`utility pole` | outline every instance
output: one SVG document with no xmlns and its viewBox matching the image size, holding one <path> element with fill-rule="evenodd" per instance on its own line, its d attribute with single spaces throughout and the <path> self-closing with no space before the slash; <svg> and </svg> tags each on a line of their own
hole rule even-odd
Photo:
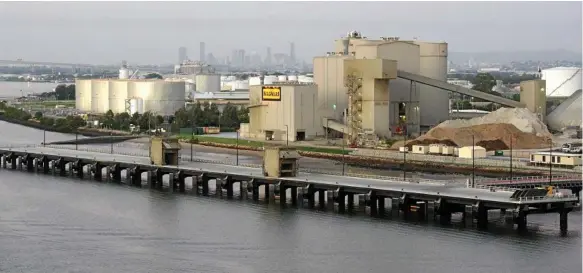
<svg viewBox="0 0 583 273">
<path fill-rule="evenodd" d="M 43 129 L 43 148 L 46 144 L 46 129 Z"/>
<path fill-rule="evenodd" d="M 75 136 L 76 134 L 75 149 L 76 150 L 78 150 L 78 131 L 76 131 Z"/>
<path fill-rule="evenodd" d="M 239 138 L 239 130 L 237 130 L 236 133 L 236 164 L 238 167 L 239 163 L 239 152 L 238 148 Z"/>
<path fill-rule="evenodd" d="M 345 171 L 345 144 L 344 131 L 344 127 L 342 130 L 343 133 L 342 138 L 342 174 L 344 177 Z"/>
<path fill-rule="evenodd" d="M 549 140 L 550 144 L 549 149 L 550 153 L 549 168 L 549 186 L 553 185 L 552 184 L 552 170 L 553 154 L 552 155 L 553 150 L 553 146 L 552 139 Z"/>
<path fill-rule="evenodd" d="M 194 112 L 193 114 L 191 124 L 191 133 L 190 150 L 190 161 L 193 162 L 193 147 L 195 131 L 195 127 Z"/>
<path fill-rule="evenodd" d="M 113 144 L 113 135 L 111 131 L 110 133 L 110 143 L 111 141 L 110 153 L 113 154 L 113 149 L 114 151 Z"/>
</svg>

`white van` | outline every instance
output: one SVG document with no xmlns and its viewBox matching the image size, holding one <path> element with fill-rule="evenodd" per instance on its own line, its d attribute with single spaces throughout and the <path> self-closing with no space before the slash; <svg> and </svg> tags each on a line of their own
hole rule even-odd
<svg viewBox="0 0 583 273">
<path fill-rule="evenodd" d="M 581 153 L 582 151 L 582 143 L 570 143 L 562 145 L 562 152 L 569 153 Z"/>
</svg>

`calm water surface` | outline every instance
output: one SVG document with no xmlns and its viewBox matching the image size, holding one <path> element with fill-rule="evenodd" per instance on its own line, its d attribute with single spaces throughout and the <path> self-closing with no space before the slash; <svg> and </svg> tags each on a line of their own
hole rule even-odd
<svg viewBox="0 0 583 273">
<path fill-rule="evenodd" d="M 500 224 L 492 223 L 488 232 L 478 231 L 474 228 L 461 228 L 457 223 L 447 227 L 397 219 L 385 220 L 372 219 L 362 214 L 347 216 L 303 209 L 280 209 L 278 205 L 266 205 L 249 201 L 225 200 L 182 194 L 174 194 L 109 184 L 0 169 L 0 272 L 294 272 L 401 272 L 408 273 L 432 272 L 489 273 L 493 272 L 556 273 L 581 272 L 581 213 L 577 212 L 570 213 L 568 237 L 559 237 L 558 214 L 528 216 L 529 226 L 534 232 L 522 236 Z M 42 133 L 32 129 L 0 123 L 2 131 L 2 142 L 34 143 L 42 141 Z M 51 139 L 70 139 L 70 136 L 54 134 Z M 494 222 L 497 214 L 490 215 Z"/>
</svg>

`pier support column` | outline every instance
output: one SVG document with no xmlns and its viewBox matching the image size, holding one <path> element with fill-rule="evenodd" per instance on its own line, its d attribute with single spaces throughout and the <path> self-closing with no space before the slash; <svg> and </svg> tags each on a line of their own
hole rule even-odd
<svg viewBox="0 0 583 273">
<path fill-rule="evenodd" d="M 6 164 L 7 162 L 5 154 L 4 156 L 3 154 L 0 158 L 0 163 L 2 168 L 6 168 Z"/>
<path fill-rule="evenodd" d="M 561 236 L 566 236 L 568 231 L 568 213 L 573 209 L 567 204 L 564 203 L 559 206 L 559 220 L 560 230 Z"/>
<path fill-rule="evenodd" d="M 347 205 L 346 203 L 347 211 L 349 212 L 353 212 L 354 210 L 354 206 L 355 202 L 354 198 L 355 194 L 353 193 L 346 193 L 347 197 Z M 342 200 L 344 200 L 343 198 Z"/>
<path fill-rule="evenodd" d="M 377 196 L 375 192 L 373 191 L 372 190 L 369 194 L 369 199 L 370 215 L 371 217 L 375 217 L 379 214 L 378 213 Z"/>
<path fill-rule="evenodd" d="M 285 207 L 286 206 L 287 196 L 287 188 L 283 182 L 280 182 L 279 186 L 279 194 L 280 198 L 279 199 L 280 205 L 281 207 Z"/>
<path fill-rule="evenodd" d="M 29 156 L 28 155 L 26 162 L 27 167 L 26 167 L 28 172 L 33 172 L 35 170 L 34 167 L 35 159 L 33 157 Z"/>
<path fill-rule="evenodd" d="M 229 176 L 223 180 L 223 183 L 226 188 L 227 196 L 227 198 L 232 199 L 234 194 L 233 185 L 234 183 L 232 178 Z"/>
<path fill-rule="evenodd" d="M 17 156 L 13 155 L 12 154 L 10 159 L 11 163 L 11 169 L 16 170 L 17 166 Z"/>
<path fill-rule="evenodd" d="M 161 170 L 157 169 L 155 175 L 156 173 L 155 182 L 155 188 L 160 189 L 164 188 L 163 187 L 163 178 L 164 174 Z"/>
<path fill-rule="evenodd" d="M 168 175 L 169 187 L 169 192 L 173 193 L 175 191 L 176 185 L 175 177 L 175 173 L 170 172 Z"/>
<path fill-rule="evenodd" d="M 391 200 L 391 215 L 394 216 L 398 217 L 400 213 L 401 202 L 400 198 L 392 197 Z"/>
<path fill-rule="evenodd" d="M 520 231 L 526 231 L 527 227 L 527 211 L 523 208 L 519 208 L 515 221 L 517 225 L 517 230 Z"/>
<path fill-rule="evenodd" d="M 345 190 L 341 188 L 337 190 L 336 195 L 337 193 L 336 200 L 338 204 L 338 213 L 345 213 L 346 207 L 346 199 L 347 193 L 344 191 Z M 352 196 L 352 194 L 348 194 L 348 196 L 350 196 Z M 349 198 L 350 201 L 350 197 Z"/>
<path fill-rule="evenodd" d="M 383 196 L 377 196 L 378 204 L 378 217 L 384 217 L 385 215 L 385 197 Z"/>
<path fill-rule="evenodd" d="M 57 167 L 59 171 L 59 175 L 62 176 L 66 176 L 66 166 L 67 162 L 65 160 L 61 159 L 59 159 L 58 162 Z"/>
<path fill-rule="evenodd" d="M 208 196 L 209 192 L 209 183 L 210 179 L 207 175 L 203 174 L 202 173 L 200 183 L 202 183 L 201 192 L 203 196 Z"/>
<path fill-rule="evenodd" d="M 464 208 L 463 217 L 462 215 L 464 227 L 465 226 L 470 228 L 473 224 L 473 222 L 474 218 L 478 218 L 474 216 L 474 206 L 470 205 L 466 205 Z"/>
<path fill-rule="evenodd" d="M 110 169 L 112 181 L 119 182 L 121 182 L 121 169 L 119 165 L 120 164 L 114 164 Z"/>
<path fill-rule="evenodd" d="M 440 223 L 442 224 L 446 224 L 450 223 L 451 219 L 452 212 L 451 209 L 451 205 L 449 205 L 445 199 L 440 199 L 439 204 L 439 209 Z"/>
<path fill-rule="evenodd" d="M 239 185 L 240 199 L 244 200 L 247 199 L 248 193 L 247 189 L 247 185 L 245 185 L 249 182 L 245 181 L 241 181 L 243 180 L 239 181 Z"/>
<path fill-rule="evenodd" d="M 77 178 L 82 179 L 83 179 L 84 175 L 84 168 L 83 170 L 84 165 L 82 161 L 80 160 L 79 160 L 73 165 L 75 165 L 75 169 L 77 176 Z"/>
<path fill-rule="evenodd" d="M 311 209 L 313 209 L 315 205 L 315 191 L 312 185 L 310 185 L 306 188 L 304 188 L 304 199 L 308 198 L 308 207 Z"/>
<path fill-rule="evenodd" d="M 291 194 L 291 202 L 293 206 L 297 206 L 298 200 L 298 194 L 297 187 L 292 187 L 290 188 Z"/>
<path fill-rule="evenodd" d="M 183 171 L 179 171 L 178 174 L 177 180 L 178 186 L 178 191 L 182 193 L 186 192 L 186 180 L 185 182 L 186 177 L 185 173 Z"/>
<path fill-rule="evenodd" d="M 270 201 L 270 185 L 268 184 L 264 184 L 264 202 L 269 203 Z"/>
<path fill-rule="evenodd" d="M 259 199 L 259 186 L 253 179 L 247 182 L 249 183 L 247 185 L 249 189 L 250 186 L 251 190 L 252 200 L 254 201 L 258 201 Z"/>
<path fill-rule="evenodd" d="M 97 162 L 95 163 L 94 163 L 92 167 L 94 170 L 93 176 L 96 181 L 101 181 L 102 179 L 102 171 L 103 165 L 101 163 Z"/>
<path fill-rule="evenodd" d="M 326 202 L 326 190 L 322 190 L 322 189 L 318 191 L 318 196 L 319 208 L 323 210 L 324 208 L 325 210 Z"/>
<path fill-rule="evenodd" d="M 197 175 L 193 175 L 191 179 L 192 183 L 192 192 L 196 194 L 196 195 L 200 194 L 199 189 L 200 182 L 199 181 L 199 176 Z"/>
<path fill-rule="evenodd" d="M 477 221 L 477 225 L 479 229 L 486 229 L 488 225 L 488 209 L 481 202 L 477 204 L 477 215 L 476 213 Z"/>
<path fill-rule="evenodd" d="M 137 187 L 141 187 L 142 181 L 142 173 L 139 166 L 134 166 L 136 167 L 127 170 L 128 178 L 129 176 L 130 185 Z"/>
</svg>

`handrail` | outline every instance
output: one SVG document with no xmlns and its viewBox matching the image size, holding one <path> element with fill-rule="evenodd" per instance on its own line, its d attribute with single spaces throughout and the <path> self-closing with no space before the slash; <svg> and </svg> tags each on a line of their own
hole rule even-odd
<svg viewBox="0 0 583 273">
<path fill-rule="evenodd" d="M 385 180 L 393 182 L 426 184 L 437 185 L 445 185 L 446 181 L 441 180 L 421 179 L 405 178 L 377 175 L 361 174 L 363 173 L 345 172 L 343 174 L 339 172 L 323 171 L 315 169 L 299 167 L 300 172 L 317 174 L 332 175 L 341 175 L 358 178 Z M 110 154 L 110 148 L 71 147 L 59 145 L 30 145 L 29 147 L 42 147 L 54 149 L 70 150 L 74 150 L 88 152 L 93 152 L 106 154 Z M 185 157 L 183 152 L 179 157 L 180 162 L 196 162 L 213 164 L 228 165 L 234 166 L 235 162 L 229 161 L 209 160 L 205 159 L 195 158 L 191 161 L 188 157 Z M 131 152 L 115 151 L 114 154 L 130 156 L 148 157 L 148 151 L 141 150 L 136 152 Z M 260 168 L 263 167 L 259 164 L 239 163 L 240 167 Z"/>
<path fill-rule="evenodd" d="M 574 194 L 569 194 L 567 195 L 561 195 L 541 196 L 536 196 L 520 197 L 519 196 L 518 201 L 522 202 L 525 201 L 537 201 L 541 200 L 558 199 L 577 199 L 577 196 Z"/>
</svg>

